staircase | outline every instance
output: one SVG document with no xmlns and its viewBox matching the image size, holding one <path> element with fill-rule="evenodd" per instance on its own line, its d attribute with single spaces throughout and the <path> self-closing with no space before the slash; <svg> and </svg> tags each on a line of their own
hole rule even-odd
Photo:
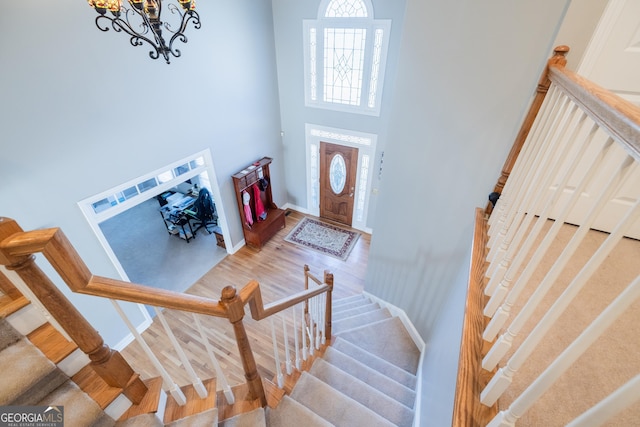
<svg viewBox="0 0 640 427">
<path fill-rule="evenodd" d="M 297 380 L 275 408 L 261 408 L 218 422 L 218 411 L 215 407 L 167 424 L 173 426 L 217 425 L 227 427 L 252 426 L 299 427 L 302 419 L 307 426 L 413 426 L 416 376 L 420 353 L 400 320 L 362 295 L 334 302 L 334 342 L 320 355 L 316 353 L 316 358 L 309 370 L 294 375 Z M 75 346 L 67 341 L 26 300 L 19 302 L 0 296 L 0 363 L 4 387 L 0 392 L 0 405 L 63 405 L 66 426 L 162 426 L 163 422 L 154 413 L 134 416 L 124 421 L 115 421 L 126 416 L 127 400 L 92 373 L 84 358 L 76 356 Z M 160 386 L 159 380 L 146 381 L 150 388 Z M 45 341 L 63 342 L 52 349 Z"/>
</svg>

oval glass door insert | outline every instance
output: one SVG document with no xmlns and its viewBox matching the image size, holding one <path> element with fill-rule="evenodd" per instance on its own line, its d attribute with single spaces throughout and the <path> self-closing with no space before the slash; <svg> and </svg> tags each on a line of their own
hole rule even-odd
<svg viewBox="0 0 640 427">
<path fill-rule="evenodd" d="M 331 161 L 329 171 L 329 176 L 330 184 L 331 188 L 335 194 L 340 194 L 343 190 L 346 183 L 346 164 L 344 159 L 342 155 L 338 153 L 333 158 Z"/>
</svg>

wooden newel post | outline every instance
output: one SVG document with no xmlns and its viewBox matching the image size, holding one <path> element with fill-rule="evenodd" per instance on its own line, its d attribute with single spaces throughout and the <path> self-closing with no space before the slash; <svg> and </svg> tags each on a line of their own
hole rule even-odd
<svg viewBox="0 0 640 427">
<path fill-rule="evenodd" d="M 244 311 L 244 304 L 237 294 L 236 289 L 231 286 L 227 286 L 222 291 L 220 303 L 226 308 L 229 321 L 233 326 L 234 331 L 249 390 L 250 397 L 254 399 L 260 399 L 261 404 L 264 408 L 267 404 L 265 392 L 257 370 L 257 367 L 243 323 Z"/>
<path fill-rule="evenodd" d="M 324 275 L 324 283 L 328 285 L 329 289 L 326 295 L 326 316 L 325 325 L 326 331 L 325 336 L 328 341 L 330 341 L 332 336 L 332 293 L 334 281 L 334 275 L 325 270 Z"/>
<path fill-rule="evenodd" d="M 35 262 L 35 256 L 31 254 L 12 255 L 2 243 L 15 234 L 24 232 L 18 224 L 12 219 L 0 217 L 0 264 L 5 265 L 8 270 L 14 270 L 34 294 L 83 352 L 90 357 L 92 369 L 112 387 L 122 388 L 125 395 L 134 403 L 139 403 L 147 392 L 147 388 L 140 378 L 122 356 L 119 352 L 110 349 L 104 342 L 101 336 L 88 322 Z"/>
<path fill-rule="evenodd" d="M 562 45 L 554 48 L 554 55 L 548 60 L 547 65 L 538 83 L 533 101 L 516 138 L 509 154 L 505 162 L 500 176 L 492 192 L 501 194 L 521 150 L 549 89 L 551 82 L 548 77 L 549 66 L 554 65 L 564 67 L 567 61 L 566 56 L 570 49 L 568 46 Z M 490 214 L 494 208 L 491 202 L 486 207 L 485 213 Z"/>
</svg>

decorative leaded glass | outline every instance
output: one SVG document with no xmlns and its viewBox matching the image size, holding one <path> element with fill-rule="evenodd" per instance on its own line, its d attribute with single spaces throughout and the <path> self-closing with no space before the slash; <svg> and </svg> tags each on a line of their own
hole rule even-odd
<svg viewBox="0 0 640 427">
<path fill-rule="evenodd" d="M 350 28 L 325 28 L 324 55 L 324 101 L 357 106 L 360 105 L 366 36 L 366 29 Z"/>
<path fill-rule="evenodd" d="M 329 172 L 329 176 L 330 184 L 332 191 L 336 194 L 340 194 L 343 190 L 345 186 L 346 182 L 346 164 L 342 155 L 338 153 L 333 158 L 330 163 Z"/>
<path fill-rule="evenodd" d="M 325 17 L 367 17 L 367 10 L 366 6 L 362 0 L 332 0 L 327 7 L 325 14 Z"/>
</svg>

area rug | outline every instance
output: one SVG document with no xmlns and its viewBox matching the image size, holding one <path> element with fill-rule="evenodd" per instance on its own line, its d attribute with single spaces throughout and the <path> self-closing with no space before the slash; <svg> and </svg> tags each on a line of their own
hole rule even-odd
<svg viewBox="0 0 640 427">
<path fill-rule="evenodd" d="M 323 222 L 308 217 L 304 217 L 285 238 L 286 241 L 329 255 L 342 260 L 346 260 L 357 241 L 360 236 L 358 232 L 351 231 L 334 225 Z"/>
</svg>

